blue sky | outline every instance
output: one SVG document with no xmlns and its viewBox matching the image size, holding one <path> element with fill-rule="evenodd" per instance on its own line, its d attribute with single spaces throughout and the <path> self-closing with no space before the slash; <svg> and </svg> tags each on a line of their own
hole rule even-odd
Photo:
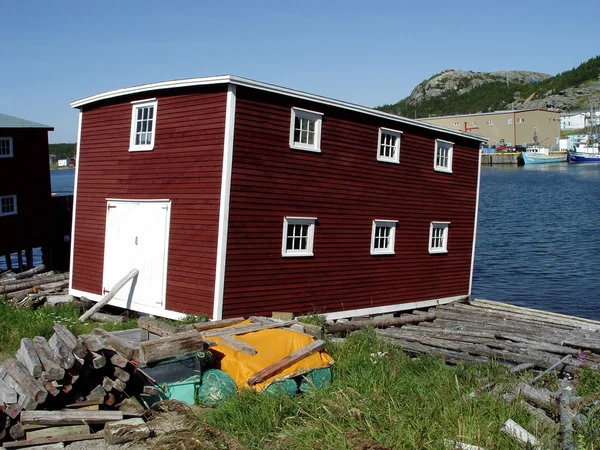
<svg viewBox="0 0 600 450">
<path fill-rule="evenodd" d="M 56 1 L 0 0 L 2 24 L 0 47 L 3 63 L 0 73 L 0 112 L 54 126 L 49 142 L 76 142 L 78 113 L 68 105 L 73 100 L 109 90 L 156 81 L 223 74 L 233 74 L 368 106 L 393 103 L 407 96 L 419 82 L 444 69 L 491 71 L 507 69 L 539 71 L 554 74 L 573 67 L 600 53 L 598 22 L 600 3 L 596 0 L 579 0 L 574 11 L 568 10 L 568 3 L 553 0 L 488 2 L 484 1 L 311 1 L 153 1 Z"/>
</svg>

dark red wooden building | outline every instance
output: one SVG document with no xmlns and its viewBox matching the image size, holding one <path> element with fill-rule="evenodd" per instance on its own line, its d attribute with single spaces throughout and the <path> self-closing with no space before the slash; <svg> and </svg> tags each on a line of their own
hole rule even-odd
<svg viewBox="0 0 600 450">
<path fill-rule="evenodd" d="M 45 246 L 49 242 L 52 230 L 51 225 L 51 193 L 48 142 L 48 131 L 53 131 L 53 127 L 48 126 L 0 113 L 0 256 L 27 250 L 29 263 L 31 264 L 31 248 Z"/>
<path fill-rule="evenodd" d="M 234 76 L 221 76 L 155 83 L 98 94 L 72 103 L 80 112 L 71 271 L 71 293 L 97 300 L 133 267 L 141 271 L 133 289 L 127 285 L 110 304 L 167 317 L 176 317 L 182 313 L 206 313 L 214 319 L 284 311 L 324 313 L 333 318 L 388 312 L 454 301 L 470 296 L 477 214 L 480 138 L 344 102 Z"/>
</svg>

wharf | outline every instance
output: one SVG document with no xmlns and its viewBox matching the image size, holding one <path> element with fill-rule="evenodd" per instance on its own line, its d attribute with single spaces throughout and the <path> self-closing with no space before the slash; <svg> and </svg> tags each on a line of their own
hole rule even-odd
<svg viewBox="0 0 600 450">
<path fill-rule="evenodd" d="M 498 165 L 511 164 L 515 165 L 519 164 L 519 161 L 521 156 L 521 152 L 507 152 L 503 153 L 481 153 L 481 164 L 490 165 Z"/>
<path fill-rule="evenodd" d="M 539 369 L 547 369 L 562 360 L 556 368 L 573 373 L 585 365 L 600 370 L 600 322 L 571 316 L 542 311 L 486 300 L 476 300 L 468 304 L 456 303 L 432 308 L 427 311 L 415 311 L 411 314 L 405 314 L 407 325 L 378 329 L 377 333 L 394 344 L 401 346 L 404 351 L 411 354 L 423 353 L 441 355 L 450 365 L 460 362 L 487 363 L 495 360 L 502 364 L 517 365 L 528 363 Z M 418 316 L 422 316 L 424 320 L 418 323 Z"/>
<path fill-rule="evenodd" d="M 481 153 L 481 165 L 505 165 L 509 164 L 516 165 L 522 165 L 523 163 L 522 159 L 521 152 L 504 152 L 500 153 Z M 556 154 L 566 155 L 566 152 L 563 151 L 559 152 L 550 152 L 551 155 Z"/>
</svg>

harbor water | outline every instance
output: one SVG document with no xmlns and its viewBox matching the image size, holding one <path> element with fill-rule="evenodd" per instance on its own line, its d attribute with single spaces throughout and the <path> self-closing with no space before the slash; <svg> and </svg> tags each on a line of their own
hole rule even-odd
<svg viewBox="0 0 600 450">
<path fill-rule="evenodd" d="M 511 165 L 482 166 L 479 208 L 479 216 L 473 284 L 473 297 L 502 301 L 518 305 L 600 320 L 600 164 L 569 164 L 565 163 L 522 167 Z M 52 171 L 52 190 L 60 195 L 72 194 L 75 170 Z M 449 247 L 451 252 L 452 235 L 450 230 Z"/>
<path fill-rule="evenodd" d="M 600 164 L 571 164 L 563 163 L 520 167 L 514 166 L 483 166 L 481 177 L 478 227 L 472 297 L 503 301 L 517 305 L 600 320 L 600 224 L 598 220 L 600 211 Z"/>
</svg>

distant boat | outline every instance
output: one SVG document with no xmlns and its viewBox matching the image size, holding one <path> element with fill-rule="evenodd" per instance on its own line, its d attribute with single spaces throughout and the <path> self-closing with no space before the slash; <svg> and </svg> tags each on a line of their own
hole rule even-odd
<svg viewBox="0 0 600 450">
<path fill-rule="evenodd" d="M 548 148 L 533 145 L 535 146 L 528 146 L 525 151 L 521 152 L 522 157 L 524 165 L 535 164 L 543 164 L 552 163 L 567 162 L 567 155 L 561 152 L 551 154 Z"/>
<path fill-rule="evenodd" d="M 599 145 L 596 141 L 596 143 L 579 143 L 575 145 L 573 150 L 567 152 L 569 162 L 579 163 L 582 162 L 600 162 L 600 156 Z"/>
</svg>

